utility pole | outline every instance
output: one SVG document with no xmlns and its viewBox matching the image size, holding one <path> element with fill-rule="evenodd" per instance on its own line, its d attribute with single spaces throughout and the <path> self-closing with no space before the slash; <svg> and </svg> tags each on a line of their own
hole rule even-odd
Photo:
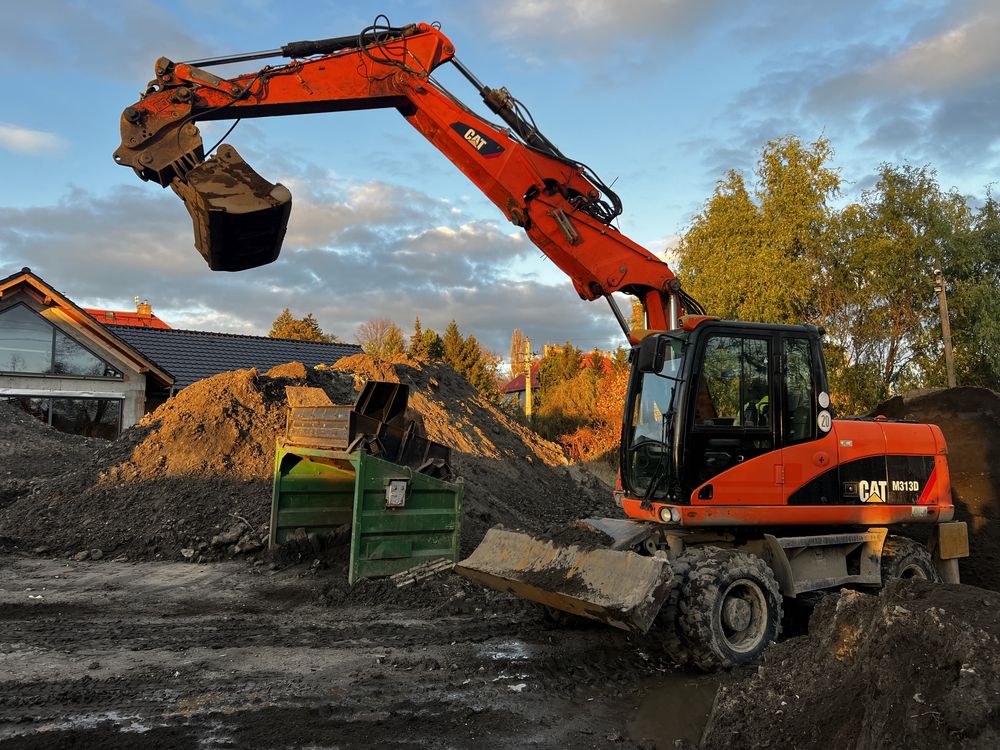
<svg viewBox="0 0 1000 750">
<path fill-rule="evenodd" d="M 525 414 L 529 419 L 532 415 L 532 392 L 531 379 L 532 361 L 530 339 L 525 337 Z"/>
<path fill-rule="evenodd" d="M 945 279 L 939 258 L 935 258 L 935 290 L 938 294 L 941 318 L 948 388 L 956 387 L 952 345 Z"/>
</svg>

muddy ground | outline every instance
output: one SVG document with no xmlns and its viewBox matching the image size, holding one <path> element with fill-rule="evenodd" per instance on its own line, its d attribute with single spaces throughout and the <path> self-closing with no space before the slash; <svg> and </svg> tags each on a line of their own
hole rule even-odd
<svg viewBox="0 0 1000 750">
<path fill-rule="evenodd" d="M 842 750 L 994 750 L 1000 746 L 1000 593 L 970 586 L 893 580 L 880 592 L 846 591 L 824 597 L 811 616 L 808 635 L 779 643 L 766 651 L 761 666 L 755 672 L 721 688 L 702 750 L 729 750 L 761 747 Z"/>
<path fill-rule="evenodd" d="M 673 747 L 675 739 L 698 741 L 716 691 L 717 678 L 676 671 L 653 649 L 603 625 L 556 626 L 532 605 L 504 599 L 431 611 L 386 603 L 330 606 L 322 594 L 333 582 L 303 566 L 277 571 L 236 562 L 197 565 L 171 562 L 76 562 L 21 556 L 2 556 L 0 568 L 0 748 L 327 748 L 348 747 L 425 748 L 638 748 Z M 434 598 L 454 598 L 468 584 L 449 573 L 426 583 Z"/>
<path fill-rule="evenodd" d="M 478 395 L 456 374 L 419 362 L 377 363 L 361 356 L 339 363 L 334 373 L 289 365 L 271 372 L 236 371 L 192 385 L 111 444 L 63 435 L 0 406 L 0 507 L 0 748 L 411 748 L 522 747 L 643 748 L 703 745 L 707 748 L 806 747 L 994 748 L 1000 740 L 1000 594 L 969 586 L 893 585 L 881 596 L 851 592 L 822 599 L 804 636 L 809 606 L 786 606 L 785 641 L 766 651 L 762 664 L 714 678 L 675 670 L 652 637 L 634 639 L 607 626 L 551 622 L 536 606 L 484 589 L 446 572 L 404 590 L 385 580 L 346 585 L 346 548 L 318 560 L 314 549 L 272 559 L 265 551 L 273 445 L 284 419 L 284 387 L 307 384 L 325 388 L 332 399 L 348 399 L 364 379 L 399 380 L 412 388 L 408 416 L 431 438 L 452 446 L 454 466 L 467 482 L 462 525 L 466 553 L 495 522 L 544 533 L 588 514 L 608 514 L 609 489 Z M 880 407 L 887 415 L 939 422 L 949 442 L 958 517 L 971 522 L 973 558 L 961 565 L 965 582 L 998 589 L 996 444 L 1000 431 L 1000 394 L 957 388 L 950 392 L 912 395 Z M 600 541 L 570 526 L 559 537 L 585 546 Z"/>
</svg>

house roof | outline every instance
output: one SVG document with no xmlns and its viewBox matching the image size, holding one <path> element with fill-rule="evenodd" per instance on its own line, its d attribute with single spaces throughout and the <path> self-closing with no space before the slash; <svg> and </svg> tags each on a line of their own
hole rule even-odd
<svg viewBox="0 0 1000 750">
<path fill-rule="evenodd" d="M 502 389 L 502 393 L 515 393 L 526 391 L 525 382 L 525 376 L 523 373 L 510 380 Z M 533 390 L 540 388 L 540 382 L 538 376 L 540 362 L 533 362 L 531 370 L 531 386 Z"/>
<path fill-rule="evenodd" d="M 324 343 L 256 336 L 173 329 L 146 328 L 121 325 L 107 325 L 108 329 L 154 361 L 169 369 L 176 379 L 176 388 L 184 387 L 196 381 L 219 373 L 237 369 L 256 368 L 260 371 L 266 371 L 277 365 L 296 360 L 310 367 L 320 364 L 332 364 L 343 357 L 357 354 L 362 351 L 360 346 L 341 343 Z"/>
<path fill-rule="evenodd" d="M 612 361 L 609 355 L 602 352 L 595 356 L 596 352 L 591 352 L 582 356 L 580 367 L 582 369 L 593 368 L 599 365 L 601 374 L 607 375 L 613 368 Z"/>
<path fill-rule="evenodd" d="M 82 308 L 78 306 L 67 297 L 32 272 L 30 268 L 26 267 L 0 280 L 0 299 L 7 291 L 20 287 L 26 289 L 44 304 L 58 306 L 75 323 L 86 328 L 88 332 L 106 346 L 133 364 L 141 371 L 164 387 L 169 387 L 175 380 L 170 371 L 127 342 L 108 327 L 100 324 Z"/>
<path fill-rule="evenodd" d="M 165 329 L 170 329 L 169 325 L 152 313 L 147 314 L 134 311 L 123 311 L 88 308 L 81 308 L 103 325 L 116 325 Z"/>
</svg>

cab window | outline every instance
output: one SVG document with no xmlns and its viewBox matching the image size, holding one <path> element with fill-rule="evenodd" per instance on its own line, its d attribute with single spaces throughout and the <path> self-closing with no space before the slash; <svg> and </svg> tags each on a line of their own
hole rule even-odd
<svg viewBox="0 0 1000 750">
<path fill-rule="evenodd" d="M 784 407 L 785 435 L 785 444 L 792 444 L 814 439 L 816 419 L 815 410 L 816 397 L 813 380 L 812 351 L 809 339 L 803 338 L 785 338 L 783 346 L 785 403 Z"/>
<path fill-rule="evenodd" d="M 749 428 L 771 428 L 771 417 L 768 340 L 735 336 L 713 336 L 706 343 L 695 407 L 695 426 Z"/>
</svg>

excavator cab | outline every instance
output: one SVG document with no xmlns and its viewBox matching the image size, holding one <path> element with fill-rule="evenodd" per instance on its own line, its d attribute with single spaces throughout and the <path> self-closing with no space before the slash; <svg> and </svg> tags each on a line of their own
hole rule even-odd
<svg viewBox="0 0 1000 750">
<path fill-rule="evenodd" d="M 712 478 L 752 459 L 771 453 L 780 467 L 780 449 L 820 438 L 826 433 L 817 427 L 820 395 L 827 392 L 819 332 L 815 327 L 759 324 L 703 319 L 683 329 L 650 335 L 635 348 L 620 451 L 621 480 L 626 495 L 649 509 L 651 503 L 689 504 L 697 491 L 701 500 L 712 500 L 719 489 Z"/>
</svg>

